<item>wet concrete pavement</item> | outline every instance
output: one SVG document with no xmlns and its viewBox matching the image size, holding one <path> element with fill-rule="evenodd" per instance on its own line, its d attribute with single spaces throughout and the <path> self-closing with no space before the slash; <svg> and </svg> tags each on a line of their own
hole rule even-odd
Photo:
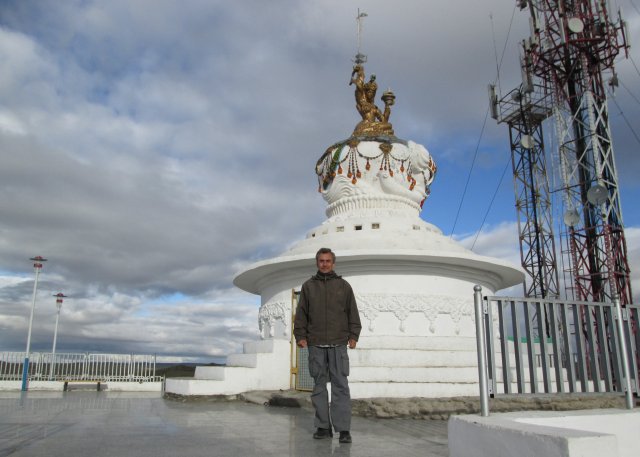
<svg viewBox="0 0 640 457">
<path fill-rule="evenodd" d="M 353 444 L 340 444 L 336 436 L 330 440 L 314 440 L 311 436 L 314 430 L 312 412 L 304 408 L 268 407 L 235 401 L 185 402 L 163 399 L 159 393 L 126 393 L 83 391 L 62 392 L 30 392 L 23 394 L 15 392 L 0 392 L 0 457 L 53 456 L 77 457 L 148 456 L 212 457 L 217 456 L 359 456 L 368 457 L 397 455 L 447 457 L 447 422 L 435 420 L 352 418 Z"/>
</svg>

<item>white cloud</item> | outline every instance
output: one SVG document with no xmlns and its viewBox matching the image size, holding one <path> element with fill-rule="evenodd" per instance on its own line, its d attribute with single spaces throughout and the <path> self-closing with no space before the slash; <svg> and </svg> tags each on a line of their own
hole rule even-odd
<svg viewBox="0 0 640 457">
<path fill-rule="evenodd" d="M 499 258 L 510 262 L 516 265 L 520 265 L 520 255 L 518 239 L 518 226 L 516 222 L 503 222 L 495 226 L 487 226 L 479 233 L 463 236 L 457 239 L 463 246 L 479 254 Z"/>
<path fill-rule="evenodd" d="M 487 226 L 476 238 L 476 234 L 462 236 L 457 238 L 460 243 L 467 248 L 479 254 L 497 258 L 508 261 L 515 265 L 520 267 L 520 253 L 518 241 L 518 227 L 516 222 L 504 222 L 494 226 Z M 634 303 L 638 303 L 640 299 L 640 227 L 625 227 L 625 235 L 627 250 L 627 256 L 631 272 L 631 285 Z M 514 286 L 499 293 L 502 295 L 523 296 L 523 286 Z M 559 270 L 560 288 L 562 288 L 563 280 L 560 267 Z M 557 262 L 562 261 L 558 253 Z M 528 285 L 531 282 L 527 280 Z"/>
<path fill-rule="evenodd" d="M 640 227 L 625 227 L 625 236 L 627 247 L 627 256 L 631 273 L 631 287 L 633 295 L 633 299 L 634 303 L 640 303 Z"/>
<path fill-rule="evenodd" d="M 405 1 L 402 8 L 380 0 L 361 5 L 354 1 L 305 2 L 292 0 L 231 2 L 150 0 L 104 2 L 69 0 L 50 8 L 46 2 L 5 1 L 0 16 L 0 98 L 0 272 L 0 347 L 20 349 L 24 343 L 32 286 L 29 257 L 40 254 L 50 258 L 43 271 L 34 330 L 34 343 L 49 348 L 54 314 L 52 293 L 62 291 L 71 296 L 64 304 L 60 340 L 62 350 L 137 350 L 193 357 L 218 355 L 237 350 L 239 342 L 256 336 L 258 299 L 232 289 L 233 274 L 253 261 L 275 255 L 323 220 L 324 204 L 316 192 L 315 161 L 331 143 L 348 137 L 358 119 L 348 78 L 355 49 L 355 17 L 358 6 L 370 13 L 364 25 L 363 50 L 369 55 L 368 72 L 376 73 L 381 87 L 390 86 L 398 97 L 392 116 L 397 135 L 425 143 L 441 168 L 423 217 L 447 230 L 458 204 L 459 185 L 468 171 L 486 108 L 486 84 L 495 77 L 490 11 L 500 53 L 515 6 L 496 0 L 485 2 Z M 479 163 L 483 177 L 472 180 L 470 194 L 480 198 L 493 192 L 495 169 L 501 170 L 508 153 L 506 128 L 488 123 Z M 488 221 L 494 225 L 478 237 L 475 250 L 519 263 L 515 227 L 498 221 L 512 218 L 512 203 Z M 516 12 L 503 67 L 504 87 L 519 84 L 516 42 L 528 33 L 527 14 Z M 629 137 L 620 142 L 619 168 L 630 177 L 639 169 Z M 463 205 L 461 230 L 470 230 L 484 205 Z M 161 301 L 176 294 L 182 297 L 179 301 Z"/>
</svg>

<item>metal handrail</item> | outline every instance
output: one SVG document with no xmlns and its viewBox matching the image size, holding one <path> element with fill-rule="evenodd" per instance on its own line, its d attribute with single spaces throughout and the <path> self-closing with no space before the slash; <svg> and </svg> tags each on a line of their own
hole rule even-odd
<svg viewBox="0 0 640 457">
<path fill-rule="evenodd" d="M 88 380 L 106 382 L 156 382 L 161 381 L 162 377 L 156 375 L 156 355 L 126 354 L 72 353 L 32 353 L 28 371 L 28 379 L 32 381 L 77 381 Z M 23 367 L 24 352 L 0 352 L 0 380 L 8 381 L 21 379 Z"/>
</svg>

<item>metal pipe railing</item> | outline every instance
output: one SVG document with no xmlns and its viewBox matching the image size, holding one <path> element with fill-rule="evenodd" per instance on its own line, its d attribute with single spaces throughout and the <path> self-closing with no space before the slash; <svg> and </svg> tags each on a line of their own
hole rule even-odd
<svg viewBox="0 0 640 457">
<path fill-rule="evenodd" d="M 89 380 L 108 382 L 121 382 L 125 381 L 142 382 L 153 382 L 161 380 L 161 376 L 156 376 L 155 355 L 117 354 L 65 353 L 32 353 L 28 371 L 28 380 L 72 381 Z M 0 380 L 20 380 L 24 369 L 24 352 L 0 352 Z"/>
<path fill-rule="evenodd" d="M 489 416 L 489 403 L 487 353 L 486 338 L 484 324 L 484 314 L 482 295 L 482 287 L 477 284 L 474 288 L 474 300 L 475 318 L 476 332 L 477 350 L 480 391 L 481 413 L 483 417 Z"/>
<path fill-rule="evenodd" d="M 631 383 L 628 354 L 626 343 L 625 329 L 624 327 L 623 318 L 620 301 L 618 296 L 614 296 L 614 302 L 616 314 L 618 336 L 620 343 L 622 363 L 622 369 L 624 381 L 626 405 L 627 409 L 633 409 L 634 404 L 633 399 L 633 395 Z"/>
</svg>

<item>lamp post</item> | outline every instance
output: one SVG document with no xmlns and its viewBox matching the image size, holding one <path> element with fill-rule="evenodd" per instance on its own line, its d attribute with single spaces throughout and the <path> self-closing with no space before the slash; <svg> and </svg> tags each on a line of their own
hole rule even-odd
<svg viewBox="0 0 640 457">
<path fill-rule="evenodd" d="M 63 298 L 67 297 L 62 293 L 57 294 L 53 295 L 56 299 L 56 303 L 57 311 L 55 325 L 53 344 L 52 351 L 52 357 L 50 366 L 50 370 L 49 381 L 55 376 L 55 357 L 57 338 L 58 328 L 60 313 L 63 301 Z"/>
<path fill-rule="evenodd" d="M 30 348 L 32 327 L 35 307 L 36 301 L 36 297 L 39 274 L 44 262 L 48 260 L 40 256 L 38 256 L 29 259 L 34 261 L 35 279 L 33 293 L 32 303 L 29 322 L 28 331 L 27 344 L 23 368 L 22 383 L 22 391 L 28 391 L 28 378 L 29 366 Z"/>
</svg>

